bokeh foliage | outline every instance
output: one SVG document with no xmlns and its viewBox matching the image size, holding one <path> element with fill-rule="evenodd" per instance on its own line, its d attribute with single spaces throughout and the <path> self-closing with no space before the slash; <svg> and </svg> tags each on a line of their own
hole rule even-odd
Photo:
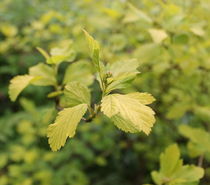
<svg viewBox="0 0 210 185">
<path fill-rule="evenodd" d="M 75 1 L 65 0 L 58 1 L 52 0 L 43 1 L 39 0 L 1 0 L 0 5 L 0 102 L 0 125 L 1 129 L 0 140 L 0 184 L 24 185 L 39 184 L 46 185 L 50 184 L 61 185 L 67 184 L 80 185 L 90 184 L 103 185 L 111 184 L 122 185 L 153 183 L 150 172 L 158 169 L 159 156 L 167 146 L 175 142 L 179 144 L 184 163 L 197 164 L 199 156 L 204 156 L 203 166 L 205 170 L 205 176 L 199 184 L 206 185 L 210 184 L 210 147 L 209 143 L 210 119 L 210 32 L 209 21 L 210 23 L 210 0 L 193 0 L 189 1 L 177 0 L 156 1 L 136 0 L 129 1 L 123 0 L 110 1 L 106 0 L 79 0 Z M 55 111 L 52 107 L 53 102 L 45 97 L 52 89 L 28 87 L 23 94 L 26 99 L 20 98 L 18 103 L 10 103 L 7 93 L 9 81 L 14 75 L 25 74 L 29 67 L 45 60 L 36 50 L 37 46 L 48 49 L 57 46 L 65 40 L 70 40 L 75 51 L 74 61 L 89 62 L 88 48 L 81 28 L 88 30 L 99 42 L 102 47 L 103 53 L 102 59 L 106 64 L 138 58 L 139 64 L 139 71 L 141 72 L 129 88 L 129 92 L 136 91 L 149 92 L 154 95 L 157 101 L 153 105 L 157 121 L 149 137 L 143 134 L 126 134 L 119 131 L 103 116 L 99 116 L 90 123 L 80 124 L 75 138 L 68 141 L 66 146 L 60 152 L 52 153 L 47 143 L 46 132 L 47 125 L 54 119 Z M 81 74 L 76 78 L 81 78 L 83 74 L 82 65 L 76 65 L 73 71 L 77 71 Z M 62 78 L 62 71 L 67 68 L 68 64 L 62 64 L 59 70 Z M 99 94 L 94 94 L 94 99 L 98 99 Z M 93 88 L 97 89 L 98 85 L 94 83 Z M 200 128 L 194 130 L 190 127 Z"/>
</svg>

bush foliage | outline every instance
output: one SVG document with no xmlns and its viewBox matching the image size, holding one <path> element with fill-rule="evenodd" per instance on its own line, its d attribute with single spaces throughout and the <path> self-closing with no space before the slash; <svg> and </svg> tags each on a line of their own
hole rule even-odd
<svg viewBox="0 0 210 185">
<path fill-rule="evenodd" d="M 50 1 L 32 0 L 1 0 L 0 5 L 0 18 L 0 91 L 1 113 L 0 124 L 1 129 L 0 140 L 1 145 L 0 156 L 0 185 L 14 184 L 31 185 L 39 184 L 46 185 L 62 185 L 66 184 L 79 185 L 91 184 L 98 185 L 107 185 L 111 184 L 120 185 L 154 184 L 159 185 L 208 185 L 210 181 L 210 84 L 210 56 L 210 30 L 209 25 L 210 17 L 210 0 L 198 0 L 184 1 L 180 0 L 132 1 L 120 0 L 113 1 L 105 0 Z M 60 151 L 52 152 L 48 144 L 47 134 L 52 149 L 57 150 L 64 144 L 67 136 L 74 136 L 75 129 L 67 135 L 63 142 L 58 145 L 52 144 L 51 123 L 66 122 L 56 117 L 58 112 L 66 110 L 66 115 L 73 114 L 71 110 L 79 110 L 80 118 L 85 114 L 86 105 L 92 105 L 89 114 L 84 115 L 84 119 L 78 124 L 74 138 L 68 139 L 64 147 Z M 145 115 L 147 109 L 154 109 L 156 122 L 151 121 L 152 127 L 148 136 L 142 132 L 130 133 L 142 130 L 149 133 L 147 130 L 137 128 L 132 125 L 135 121 L 140 122 L 142 118 L 137 119 L 140 114 Z M 141 104 L 134 98 L 139 98 L 135 92 L 141 92 Z M 142 104 L 149 104 L 153 102 L 152 95 L 157 100 L 149 107 Z M 142 105 L 142 109 L 136 108 L 134 104 Z M 14 102 L 9 100 L 8 89 L 11 98 Z M 118 116 L 116 112 L 125 116 Z M 120 130 L 129 131 L 125 133 Z"/>
</svg>

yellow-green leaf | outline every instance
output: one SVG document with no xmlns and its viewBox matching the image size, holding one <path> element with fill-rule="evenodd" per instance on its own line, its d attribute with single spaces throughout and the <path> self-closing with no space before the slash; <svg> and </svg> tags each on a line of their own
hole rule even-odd
<svg viewBox="0 0 210 185">
<path fill-rule="evenodd" d="M 74 107 L 68 108 L 66 108 L 59 112 L 57 117 L 54 123 L 50 125 L 49 126 L 47 132 L 47 136 L 49 139 L 48 141 L 52 150 L 55 151 L 59 150 L 65 143 L 67 138 L 70 137 L 70 138 L 74 136 L 76 131 L 77 126 L 80 121 L 85 113 L 87 109 L 87 104 L 81 104 Z"/>
<path fill-rule="evenodd" d="M 88 45 L 92 54 L 93 54 L 94 50 L 99 50 L 100 48 L 99 44 L 87 31 L 83 29 L 83 31 L 85 35 L 88 42 Z"/>
<path fill-rule="evenodd" d="M 149 32 L 154 42 L 158 44 L 160 43 L 168 37 L 167 33 L 165 31 L 161 29 L 149 29 Z"/>
<path fill-rule="evenodd" d="M 160 170 L 158 171 L 153 171 L 151 174 L 154 181 L 157 185 L 161 185 L 165 184 L 176 185 L 193 184 L 203 177 L 205 171 L 201 168 L 193 165 L 183 165 L 182 159 L 180 159 L 180 151 L 177 145 L 173 144 L 166 148 L 166 149 L 160 156 Z"/>
<path fill-rule="evenodd" d="M 136 76 L 139 72 L 137 69 L 139 65 L 139 63 L 136 59 L 132 59 L 127 61 L 122 61 L 116 62 L 112 64 L 108 67 L 108 69 L 111 75 L 111 77 L 107 78 L 107 83 L 108 85 L 105 93 L 108 94 L 112 91 L 118 89 L 122 89 L 126 87 Z"/>
<path fill-rule="evenodd" d="M 20 75 L 15 77 L 10 81 L 9 90 L 9 96 L 12 101 L 15 101 L 18 96 L 24 88 L 30 84 L 35 77 L 28 75 Z"/>
<path fill-rule="evenodd" d="M 64 78 L 63 83 L 67 84 L 69 82 L 76 81 L 80 82 L 85 85 L 91 85 L 94 79 L 93 78 L 94 76 L 92 74 L 92 67 L 90 63 L 91 62 L 85 61 L 78 61 L 68 66 L 68 68 L 66 70 Z"/>
<path fill-rule="evenodd" d="M 88 46 L 89 46 L 91 52 L 91 56 L 93 61 L 93 63 L 98 72 L 100 71 L 100 66 L 101 68 L 100 63 L 99 54 L 100 48 L 99 43 L 95 40 L 94 39 L 87 31 L 83 30 L 84 33 L 88 42 Z"/>
<path fill-rule="evenodd" d="M 141 103 L 145 105 L 147 105 L 152 103 L 156 100 L 155 99 L 151 94 L 147 93 L 133 92 L 135 93 L 130 93 L 126 95 L 128 96 L 139 101 Z"/>
<path fill-rule="evenodd" d="M 37 47 L 37 50 L 43 55 L 46 60 L 47 63 L 51 63 L 50 60 L 50 56 L 49 55 L 46 51 L 39 47 Z"/>
<path fill-rule="evenodd" d="M 65 86 L 64 93 L 64 101 L 62 106 L 66 107 L 67 106 L 74 106 L 80 104 L 85 104 L 83 103 L 90 105 L 90 92 L 88 88 L 84 85 L 79 82 L 70 82 Z"/>
<path fill-rule="evenodd" d="M 56 84 L 56 79 L 55 72 L 53 68 L 45 64 L 41 63 L 39 64 L 34 66 L 29 69 L 29 74 L 32 76 L 39 77 L 39 80 L 34 81 L 33 84 L 34 85 L 45 86 L 52 85 L 52 86 Z"/>
<path fill-rule="evenodd" d="M 182 125 L 180 126 L 179 127 L 179 131 L 183 136 L 188 138 L 190 141 L 191 148 L 192 146 L 200 152 L 200 155 L 203 154 L 207 153 L 205 152 L 210 152 L 210 134 L 204 130 L 200 128 L 194 128 L 186 125 Z"/>
<path fill-rule="evenodd" d="M 102 99 L 101 109 L 104 114 L 109 117 L 113 120 L 116 126 L 124 131 L 133 133 L 142 131 L 146 133 L 148 135 L 150 132 L 153 125 L 155 121 L 154 112 L 151 108 L 141 103 L 136 99 L 131 97 L 128 95 L 114 94 L 112 94 L 107 96 Z"/>
</svg>

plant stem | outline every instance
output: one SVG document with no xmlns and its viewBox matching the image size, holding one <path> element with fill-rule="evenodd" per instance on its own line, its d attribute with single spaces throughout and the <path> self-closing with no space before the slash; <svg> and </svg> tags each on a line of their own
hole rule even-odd
<svg viewBox="0 0 210 185">
<path fill-rule="evenodd" d="M 198 159 L 198 166 L 201 167 L 202 167 L 204 159 L 204 155 L 201 155 Z"/>
</svg>

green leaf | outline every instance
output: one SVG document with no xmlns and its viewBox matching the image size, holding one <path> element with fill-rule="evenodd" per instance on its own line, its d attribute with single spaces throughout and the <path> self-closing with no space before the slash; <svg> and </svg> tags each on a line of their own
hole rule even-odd
<svg viewBox="0 0 210 185">
<path fill-rule="evenodd" d="M 74 106 L 80 104 L 85 104 L 83 103 L 90 105 L 90 99 L 91 97 L 89 89 L 85 86 L 79 82 L 70 82 L 65 86 L 64 93 L 64 101 L 62 106 Z"/>
<path fill-rule="evenodd" d="M 29 69 L 29 73 L 30 75 L 35 77 L 39 77 L 39 80 L 34 81 L 33 84 L 33 85 L 44 86 L 48 86 L 52 85 L 52 86 L 56 85 L 57 81 L 56 80 L 55 72 L 53 68 L 45 64 L 40 63 L 40 64 L 34 66 Z"/>
<path fill-rule="evenodd" d="M 167 34 L 164 30 L 160 29 L 149 29 L 149 32 L 154 42 L 155 43 L 159 44 L 169 36 Z"/>
<path fill-rule="evenodd" d="M 9 90 L 9 96 L 12 101 L 15 101 L 18 96 L 22 91 L 25 88 L 36 78 L 34 76 L 26 75 L 20 75 L 15 77 L 10 81 Z"/>
<path fill-rule="evenodd" d="M 165 152 L 160 155 L 160 172 L 166 176 L 169 177 L 178 169 L 182 166 L 182 160 L 180 160 L 180 152 L 178 146 L 175 144 L 170 146 L 165 150 Z"/>
<path fill-rule="evenodd" d="M 112 91 L 117 89 L 121 89 L 126 88 L 129 83 L 134 79 L 139 72 L 137 69 L 139 65 L 138 61 L 134 59 L 132 59 L 132 60 L 116 62 L 109 66 L 108 69 L 110 71 L 111 75 L 111 77 L 107 78 L 107 83 L 106 92 L 104 93 L 108 94 Z"/>
<path fill-rule="evenodd" d="M 47 132 L 47 136 L 49 139 L 49 143 L 52 150 L 55 151 L 59 150 L 65 143 L 67 138 L 70 137 L 70 138 L 74 136 L 76 131 L 77 126 L 80 121 L 85 113 L 87 109 L 87 105 L 85 104 L 81 104 L 74 107 L 68 108 L 66 108 L 59 112 L 54 124 L 49 125 Z"/>
<path fill-rule="evenodd" d="M 57 64 L 64 61 L 70 62 L 74 60 L 76 56 L 76 54 L 74 50 L 69 46 L 64 46 L 62 47 L 58 47 L 52 48 L 50 52 L 51 56 L 51 60 L 53 64 Z"/>
<path fill-rule="evenodd" d="M 145 13 L 139 9 L 138 9 L 135 7 L 130 3 L 128 3 L 128 8 L 129 8 L 126 15 L 125 16 L 123 20 L 124 23 L 130 23 L 138 21 L 143 21 L 145 23 L 151 24 L 153 22 L 151 18 Z"/>
<path fill-rule="evenodd" d="M 100 48 L 99 43 L 95 40 L 94 39 L 87 31 L 83 30 L 84 33 L 88 42 L 88 45 L 90 49 L 91 55 L 93 62 L 94 66 L 96 67 L 97 71 L 100 71 L 100 61 L 99 57 L 101 56 L 99 56 Z"/>
<path fill-rule="evenodd" d="M 107 96 L 106 96 L 102 99 L 101 110 L 105 115 L 112 119 L 115 125 L 119 128 L 126 132 L 130 132 L 133 133 L 142 131 L 146 133 L 148 135 L 150 132 L 153 125 L 155 121 L 154 114 L 155 114 L 153 110 L 149 107 L 141 103 L 136 99 L 129 96 L 131 95 L 112 94 Z"/>
<path fill-rule="evenodd" d="M 152 103 L 156 100 L 155 99 L 152 95 L 148 93 L 144 93 L 134 92 L 135 93 L 130 93 L 126 95 L 134 99 L 135 99 L 141 103 L 145 105 L 147 105 Z"/>
<path fill-rule="evenodd" d="M 201 119 L 205 122 L 210 122 L 210 106 L 194 106 L 193 108 L 193 112 Z"/>
<path fill-rule="evenodd" d="M 66 70 L 64 78 L 63 83 L 66 84 L 73 81 L 77 81 L 82 83 L 83 84 L 88 86 L 92 84 L 94 79 L 92 74 L 92 70 L 91 67 L 92 67 L 90 63 L 86 61 L 80 61 L 75 63 L 74 63 L 68 66 L 68 68 Z"/>
<path fill-rule="evenodd" d="M 170 185 L 182 185 L 195 184 L 198 180 L 202 178 L 204 174 L 204 170 L 202 168 L 194 166 L 195 165 L 183 165 L 183 163 L 181 159 L 180 158 L 180 152 L 178 147 L 175 143 L 166 148 L 165 152 L 160 155 L 160 172 L 154 171 L 151 174 L 154 181 L 157 185 L 169 184 Z"/>
<path fill-rule="evenodd" d="M 65 40 L 58 44 L 58 46 L 54 47 L 50 50 L 50 55 L 45 51 L 41 48 L 37 47 L 37 48 L 41 54 L 45 57 L 47 63 L 50 64 L 58 64 L 64 61 L 68 61 L 70 62 L 74 60 L 76 55 L 74 50 L 72 48 L 72 41 L 68 40 Z"/>
<path fill-rule="evenodd" d="M 88 42 L 88 45 L 90 49 L 91 53 L 92 56 L 94 54 L 94 50 L 100 50 L 100 48 L 99 44 L 87 31 L 83 29 L 83 31 L 85 35 Z"/>
<path fill-rule="evenodd" d="M 46 60 L 47 63 L 51 64 L 52 63 L 50 57 L 50 56 L 46 51 L 39 47 L 37 47 L 37 50 L 43 55 Z"/>
<path fill-rule="evenodd" d="M 53 98 L 57 96 L 61 96 L 59 95 L 63 94 L 63 91 L 57 90 L 59 91 L 54 91 L 48 94 L 47 97 L 49 98 Z"/>
<path fill-rule="evenodd" d="M 204 130 L 200 128 L 193 128 L 189 126 L 185 125 L 181 125 L 180 127 L 179 125 L 179 131 L 183 136 L 188 138 L 190 141 L 190 143 L 188 145 L 188 149 L 195 150 L 196 150 L 197 155 L 194 156 L 197 156 L 203 154 L 207 153 L 205 152 L 210 152 L 210 134 Z M 196 149 L 193 149 L 194 148 Z"/>
</svg>

